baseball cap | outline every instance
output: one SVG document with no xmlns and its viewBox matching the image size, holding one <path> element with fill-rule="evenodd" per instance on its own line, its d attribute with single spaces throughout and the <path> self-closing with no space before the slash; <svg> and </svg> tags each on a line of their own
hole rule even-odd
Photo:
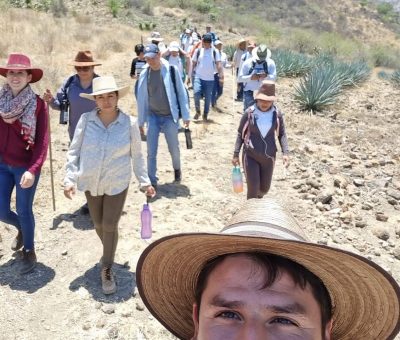
<svg viewBox="0 0 400 340">
<path fill-rule="evenodd" d="M 212 42 L 212 38 L 211 34 L 204 34 L 202 38 L 203 42 L 206 42 L 210 43 Z"/>
<path fill-rule="evenodd" d="M 153 44 L 149 44 L 145 46 L 144 53 L 144 57 L 150 58 L 154 58 L 159 52 L 160 51 L 157 45 Z"/>
<path fill-rule="evenodd" d="M 168 48 L 170 52 L 171 51 L 172 53 L 172 51 L 179 52 L 180 48 L 179 43 L 176 41 L 174 41 L 170 43 Z"/>
</svg>

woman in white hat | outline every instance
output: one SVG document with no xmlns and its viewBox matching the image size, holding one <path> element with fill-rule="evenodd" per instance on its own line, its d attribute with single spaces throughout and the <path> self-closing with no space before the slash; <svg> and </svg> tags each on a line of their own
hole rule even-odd
<svg viewBox="0 0 400 340">
<path fill-rule="evenodd" d="M 11 245 L 12 250 L 17 251 L 23 247 L 23 261 L 19 272 L 23 274 L 30 272 L 35 266 L 37 261 L 34 246 L 34 237 L 35 221 L 32 209 L 34 197 L 40 174 L 41 168 L 46 158 L 48 143 L 48 117 L 45 103 L 33 91 L 29 84 L 39 81 L 44 73 L 41 69 L 32 67 L 28 56 L 18 53 L 9 54 L 7 65 L 0 68 L 0 75 L 6 78 L 6 83 L 0 91 L 0 221 L 15 226 L 19 232 Z M 15 187 L 16 193 L 16 213 L 10 209 L 10 203 L 12 192 Z"/>
<path fill-rule="evenodd" d="M 129 87 L 118 87 L 113 77 L 97 77 L 93 81 L 93 93 L 81 93 L 82 97 L 96 102 L 96 109 L 83 114 L 79 121 L 67 155 L 66 176 L 64 182 L 64 193 L 67 198 L 71 199 L 77 188 L 85 193 L 89 208 L 89 212 L 95 226 L 96 232 L 103 244 L 102 269 L 101 273 L 102 287 L 104 294 L 112 294 L 117 290 L 112 270 L 118 239 L 118 223 L 122 213 L 131 177 L 132 167 L 141 189 L 148 196 L 154 196 L 155 192 L 148 177 L 141 149 L 141 140 L 137 121 L 121 111 L 118 107 L 118 99 L 128 94 Z"/>
</svg>

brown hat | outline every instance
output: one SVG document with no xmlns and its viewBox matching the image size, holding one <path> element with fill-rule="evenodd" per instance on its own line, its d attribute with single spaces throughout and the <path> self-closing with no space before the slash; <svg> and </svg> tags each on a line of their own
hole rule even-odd
<svg viewBox="0 0 400 340">
<path fill-rule="evenodd" d="M 265 80 L 260 87 L 256 93 L 254 97 L 255 100 L 259 99 L 262 100 L 270 101 L 274 101 L 276 100 L 275 89 L 275 82 L 271 80 Z"/>
<path fill-rule="evenodd" d="M 28 56 L 20 53 L 11 53 L 8 58 L 7 65 L 3 67 L 0 67 L 0 75 L 6 77 L 8 70 L 29 70 L 32 76 L 30 83 L 34 83 L 38 81 L 42 78 L 43 74 L 43 70 L 38 68 L 34 68 L 31 66 L 31 62 Z"/>
<path fill-rule="evenodd" d="M 93 60 L 93 56 L 91 51 L 79 51 L 76 56 L 73 62 L 68 65 L 77 66 L 98 66 L 103 64 L 96 62 Z"/>
</svg>

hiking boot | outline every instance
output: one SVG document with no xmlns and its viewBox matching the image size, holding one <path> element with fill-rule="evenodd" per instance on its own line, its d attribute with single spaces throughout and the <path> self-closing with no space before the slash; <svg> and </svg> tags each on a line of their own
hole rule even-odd
<svg viewBox="0 0 400 340">
<path fill-rule="evenodd" d="M 112 294 L 116 292 L 116 284 L 113 273 L 111 267 L 112 266 L 105 266 L 104 268 L 103 266 L 101 273 L 102 289 L 104 294 L 107 295 Z"/>
<path fill-rule="evenodd" d="M 208 121 L 208 116 L 205 114 L 203 114 L 202 119 L 203 117 L 203 121 Z"/>
<path fill-rule="evenodd" d="M 200 112 L 196 112 L 196 114 L 194 116 L 194 120 L 198 120 L 200 116 Z"/>
<path fill-rule="evenodd" d="M 18 230 L 18 234 L 17 235 L 13 241 L 11 245 L 11 249 L 14 251 L 17 251 L 22 248 L 23 244 L 23 238 L 22 231 L 20 230 Z"/>
<path fill-rule="evenodd" d="M 19 272 L 21 273 L 19 274 L 26 274 L 32 271 L 35 267 L 37 263 L 37 259 L 36 257 L 35 250 L 34 249 L 27 251 L 24 249 L 22 250 L 23 254 L 22 264 Z"/>
<path fill-rule="evenodd" d="M 174 181 L 176 182 L 180 182 L 182 178 L 182 174 L 180 169 L 176 169 L 178 170 L 174 170 Z"/>
</svg>

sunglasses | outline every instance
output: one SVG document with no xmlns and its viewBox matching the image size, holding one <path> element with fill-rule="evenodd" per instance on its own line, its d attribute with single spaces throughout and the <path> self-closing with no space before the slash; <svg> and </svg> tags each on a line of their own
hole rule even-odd
<svg viewBox="0 0 400 340">
<path fill-rule="evenodd" d="M 76 71 L 80 72 L 78 71 L 89 71 L 91 68 L 91 66 L 77 66 L 75 67 Z"/>
</svg>

